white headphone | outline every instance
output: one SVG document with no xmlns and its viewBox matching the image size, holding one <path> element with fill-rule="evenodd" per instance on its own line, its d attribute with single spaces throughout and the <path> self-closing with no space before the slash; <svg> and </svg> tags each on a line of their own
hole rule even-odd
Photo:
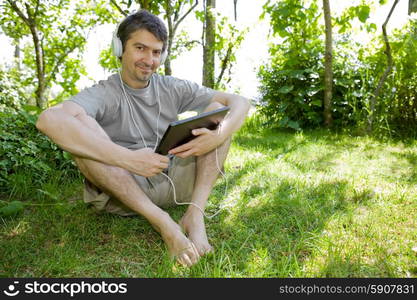
<svg viewBox="0 0 417 300">
<path fill-rule="evenodd" d="M 126 18 L 130 16 L 129 14 L 121 23 L 120 22 L 117 26 L 113 34 L 111 45 L 113 55 L 119 58 L 121 57 L 123 52 L 123 48 L 122 43 L 118 35 L 118 30 L 120 25 Z M 161 53 L 160 64 L 161 65 L 163 65 L 168 55 L 167 49 L 166 49 Z"/>
</svg>

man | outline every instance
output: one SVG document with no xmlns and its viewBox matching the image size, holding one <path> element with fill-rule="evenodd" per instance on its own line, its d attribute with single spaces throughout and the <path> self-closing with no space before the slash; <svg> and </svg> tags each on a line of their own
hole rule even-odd
<svg viewBox="0 0 417 300">
<path fill-rule="evenodd" d="M 112 75 L 108 79 L 82 91 L 70 99 L 44 111 L 40 116 L 36 125 L 38 129 L 48 136 L 63 149 L 73 154 L 76 163 L 86 180 L 84 200 L 97 210 L 123 215 L 139 214 L 146 218 L 161 235 L 170 253 L 183 265 L 190 266 L 196 263 L 203 254 L 213 251 L 206 234 L 203 211 L 219 172 L 217 162 L 222 166 L 227 154 L 231 136 L 243 123 L 249 108 L 248 100 L 236 95 L 215 91 L 185 80 L 181 80 L 168 76 L 160 76 L 155 73 L 161 62 L 161 56 L 166 54 L 167 40 L 166 28 L 160 19 L 145 10 L 141 10 L 125 19 L 118 27 L 116 41 L 120 39 L 122 49 L 116 52 L 121 62 L 121 73 Z M 221 130 L 197 129 L 192 132 L 196 137 L 191 141 L 169 151 L 173 159 L 155 153 L 153 149 L 170 122 L 175 121 L 179 113 L 190 110 L 209 111 L 222 106 L 230 107 L 229 113 L 221 123 Z M 173 204 L 173 188 L 167 176 L 171 178 L 175 187 L 176 197 L 179 201 L 192 203 L 178 224 L 162 208 Z"/>
</svg>

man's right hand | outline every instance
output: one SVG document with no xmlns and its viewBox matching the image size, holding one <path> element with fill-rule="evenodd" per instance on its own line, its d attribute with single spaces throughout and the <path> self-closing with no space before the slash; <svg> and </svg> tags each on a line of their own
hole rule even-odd
<svg viewBox="0 0 417 300">
<path fill-rule="evenodd" d="M 169 158 L 165 156 L 156 153 L 150 148 L 143 148 L 135 151 L 131 151 L 124 161 L 122 167 L 132 173 L 142 176 L 146 177 L 150 177 L 158 174 L 168 167 L 169 163 Z"/>
</svg>

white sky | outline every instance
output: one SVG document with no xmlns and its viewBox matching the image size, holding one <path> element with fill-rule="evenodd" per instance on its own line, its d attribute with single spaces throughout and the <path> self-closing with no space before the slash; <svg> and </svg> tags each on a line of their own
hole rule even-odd
<svg viewBox="0 0 417 300">
<path fill-rule="evenodd" d="M 258 80 L 256 76 L 258 67 L 267 61 L 268 55 L 268 45 L 267 36 L 270 29 L 267 20 L 259 21 L 259 17 L 265 0 L 238 0 L 237 26 L 248 26 L 250 30 L 236 54 L 237 59 L 233 71 L 232 88 L 228 91 L 233 92 L 238 91 L 241 95 L 251 98 L 257 97 Z M 107 78 L 108 74 L 98 65 L 98 57 L 101 50 L 108 48 L 115 25 L 106 25 L 98 27 L 90 33 L 86 51 L 83 55 L 88 74 L 93 80 L 84 79 L 79 82 L 79 89 L 88 86 L 95 81 Z M 177 77 L 192 80 L 201 84 L 202 70 L 202 51 L 201 46 L 197 46 L 190 52 L 182 54 L 178 59 L 172 62 L 173 75 Z M 407 19 L 408 0 L 401 0 L 397 6 L 388 25 L 388 30 L 399 27 L 405 24 Z M 12 58 L 14 49 L 10 44 L 10 39 L 0 34 L 0 64 L 4 64 Z M 377 24 L 379 31 L 394 1 L 390 1 L 386 4 L 371 14 L 371 21 Z M 194 21 L 191 16 L 181 25 L 189 31 L 190 38 L 200 40 L 201 36 L 201 24 Z M 217 10 L 230 19 L 233 23 L 234 17 L 232 0 L 217 1 Z M 339 11 L 347 6 L 358 4 L 360 0 L 343 1 L 333 0 L 329 2 L 333 13 Z"/>
</svg>

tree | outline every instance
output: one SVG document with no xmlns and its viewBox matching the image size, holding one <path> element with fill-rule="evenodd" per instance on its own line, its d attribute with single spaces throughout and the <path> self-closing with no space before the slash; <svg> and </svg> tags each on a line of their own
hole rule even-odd
<svg viewBox="0 0 417 300">
<path fill-rule="evenodd" d="M 216 21 L 215 12 L 216 0 L 204 0 L 204 11 L 205 19 L 204 17 L 203 36 L 203 75 L 202 84 L 207 87 L 214 88 L 215 82 L 215 53 L 216 31 Z"/>
<path fill-rule="evenodd" d="M 249 28 L 238 29 L 238 27 L 232 24 L 227 17 L 223 16 L 215 11 L 215 1 L 211 0 L 205 0 L 203 10 L 196 13 L 197 18 L 203 23 L 203 33 L 201 43 L 203 47 L 203 74 L 202 85 L 216 89 L 225 89 L 225 84 L 231 80 L 230 76 L 233 65 L 236 60 L 235 54 L 247 32 Z M 237 17 L 236 9 L 237 1 L 235 0 L 234 6 L 235 20 Z M 227 70 L 229 75 L 227 75 Z"/>
<path fill-rule="evenodd" d="M 219 64 L 219 70 L 214 72 L 217 73 L 215 80 L 214 89 L 225 89 L 225 84 L 231 81 L 230 75 L 232 71 L 233 64 L 236 60 L 235 54 L 240 45 L 244 38 L 249 28 L 245 28 L 240 30 L 235 26 L 228 22 L 228 18 L 224 17 L 217 22 L 214 48 L 215 54 L 218 60 Z M 228 71 L 228 74 L 225 72 Z"/>
<path fill-rule="evenodd" d="M 393 62 L 390 44 L 388 38 L 387 34 L 386 27 L 393 12 L 395 8 L 399 1 L 400 0 L 395 0 L 385 21 L 382 26 L 383 37 L 385 44 L 385 53 L 387 57 L 387 66 L 384 72 L 380 78 L 377 86 L 370 100 L 370 108 L 367 131 L 369 133 L 373 131 L 373 126 L 375 114 L 375 109 L 377 100 L 379 96 L 381 90 L 388 76 L 391 72 L 393 66 Z"/>
<path fill-rule="evenodd" d="M 71 4 L 71 0 L 36 0 L 18 1 L 8 0 L 1 7 L 1 15 L 0 19 L 3 31 L 15 41 L 30 37 L 32 43 L 23 48 L 23 62 L 28 72 L 19 79 L 29 85 L 35 83 L 34 90 L 34 96 L 36 100 L 36 105 L 40 108 L 44 108 L 48 102 L 47 93 L 53 84 L 59 84 L 67 94 L 73 94 L 76 90 L 75 83 L 84 72 L 81 62 L 81 52 L 76 53 L 76 50 L 83 50 L 86 43 L 87 31 L 101 20 L 108 19 L 107 11 L 102 9 L 101 2 L 97 1 L 80 1 L 76 4 Z"/>
<path fill-rule="evenodd" d="M 332 61 L 333 57 L 332 48 L 332 31 L 331 16 L 329 0 L 323 0 L 323 5 L 325 24 L 325 61 L 324 68 L 325 66 L 324 79 L 325 84 L 324 89 L 324 96 L 323 105 L 324 109 L 323 113 L 325 126 L 331 126 L 333 121 L 332 118 L 331 107 L 332 109 L 332 94 L 333 80 Z"/>
</svg>

